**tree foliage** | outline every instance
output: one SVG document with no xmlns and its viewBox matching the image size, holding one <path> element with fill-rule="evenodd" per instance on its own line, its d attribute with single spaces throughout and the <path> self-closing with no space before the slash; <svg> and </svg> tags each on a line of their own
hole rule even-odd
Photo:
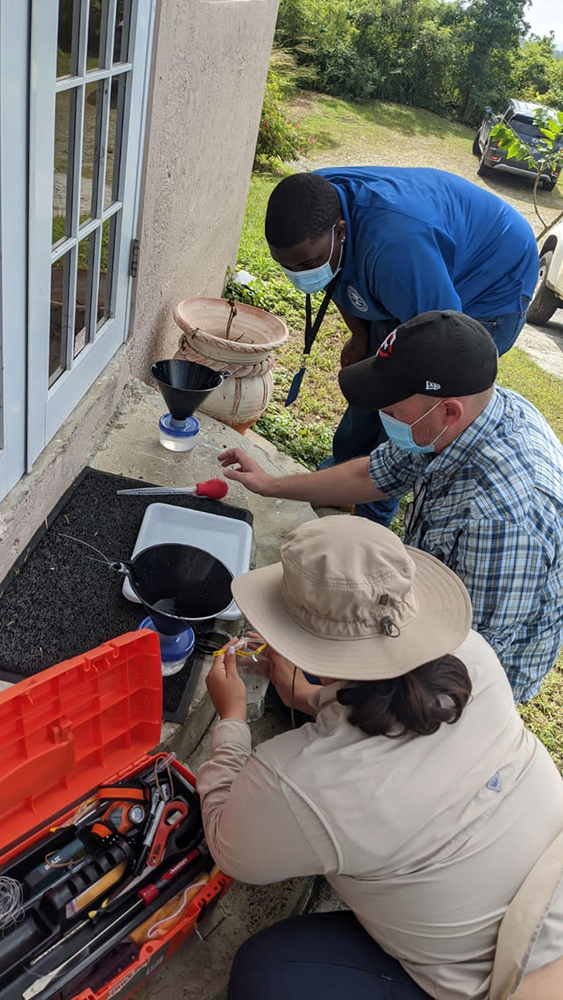
<svg viewBox="0 0 563 1000">
<path fill-rule="evenodd" d="M 563 60 L 557 59 L 553 37 L 527 36 L 526 9 L 530 0 L 344 0 L 280 0 L 276 39 L 279 44 L 291 49 L 305 70 L 309 69 L 319 90 L 356 100 L 379 99 L 414 105 L 476 123 L 485 105 L 495 105 L 508 96 L 519 96 L 543 102 L 543 94 L 549 97 L 549 105 L 563 108 Z"/>
<path fill-rule="evenodd" d="M 509 126 L 503 121 L 498 122 L 491 130 L 491 137 L 498 147 L 506 151 L 507 158 L 525 162 L 536 173 L 533 190 L 534 209 L 543 227 L 537 238 L 539 241 L 548 229 L 563 217 L 563 213 L 549 223 L 541 216 L 537 202 L 537 191 L 542 175 L 550 171 L 560 171 L 563 166 L 563 111 L 551 113 L 544 109 L 539 109 L 535 114 L 535 121 L 542 138 L 535 144 L 533 149 Z"/>
</svg>

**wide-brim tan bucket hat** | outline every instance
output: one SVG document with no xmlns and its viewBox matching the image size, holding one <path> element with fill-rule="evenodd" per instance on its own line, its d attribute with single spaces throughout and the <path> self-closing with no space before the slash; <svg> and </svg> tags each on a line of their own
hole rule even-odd
<svg viewBox="0 0 563 1000">
<path fill-rule="evenodd" d="M 251 624 L 275 650 L 305 671 L 329 678 L 360 680 L 384 679 L 400 676 L 429 661 L 453 651 L 467 638 L 471 624 L 471 603 L 462 581 L 435 557 L 404 544 L 392 531 L 364 518 L 340 514 L 307 522 L 290 533 L 281 545 L 281 562 L 249 572 L 232 581 L 233 598 Z"/>
</svg>

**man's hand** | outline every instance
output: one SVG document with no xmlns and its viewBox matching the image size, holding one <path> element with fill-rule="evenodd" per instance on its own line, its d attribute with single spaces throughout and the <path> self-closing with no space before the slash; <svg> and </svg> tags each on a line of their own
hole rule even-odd
<svg viewBox="0 0 563 1000">
<path fill-rule="evenodd" d="M 229 645 L 224 653 L 215 657 L 213 665 L 206 679 L 207 688 L 214 706 L 221 719 L 239 719 L 246 722 L 247 716 L 247 709 L 246 688 L 237 671 L 235 653 L 233 647 L 239 639 L 234 638 Z"/>
<path fill-rule="evenodd" d="M 294 708 L 309 715 L 313 715 L 309 702 L 309 695 L 318 690 L 318 686 L 308 682 L 300 668 L 295 668 L 291 662 L 280 654 L 269 648 L 268 652 L 271 664 L 270 679 L 285 707 L 291 707 L 293 678 L 295 670 L 294 700 Z"/>
<path fill-rule="evenodd" d="M 240 448 L 233 448 L 219 455 L 219 460 L 224 469 L 234 465 L 239 467 L 223 473 L 226 478 L 242 483 L 252 492 L 263 496 L 308 502 L 312 504 L 338 506 L 344 504 L 369 502 L 382 499 L 386 496 L 374 486 L 370 476 L 368 457 L 358 458 L 334 467 L 315 472 L 308 472 L 276 477 L 268 474 Z"/>
<path fill-rule="evenodd" d="M 354 332 L 345 344 L 341 353 L 341 367 L 345 368 L 365 358 L 368 352 L 369 342 L 367 331 L 363 332 Z"/>
<path fill-rule="evenodd" d="M 271 489 L 274 478 L 266 473 L 255 460 L 251 458 L 240 448 L 229 449 L 218 456 L 219 461 L 224 469 L 230 469 L 224 473 L 224 478 L 239 482 L 252 492 L 264 496 L 272 495 Z M 239 466 L 230 470 L 231 466 Z"/>
</svg>

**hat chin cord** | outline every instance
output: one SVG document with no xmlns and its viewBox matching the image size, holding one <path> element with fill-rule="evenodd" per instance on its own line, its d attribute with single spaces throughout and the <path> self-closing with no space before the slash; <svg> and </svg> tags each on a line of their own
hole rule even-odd
<svg viewBox="0 0 563 1000">
<path fill-rule="evenodd" d="M 295 706 L 294 702 L 295 698 L 295 685 L 297 668 L 298 667 L 294 666 L 293 673 L 291 689 L 291 703 L 290 707 L 291 717 L 291 721 L 292 729 L 296 729 L 295 716 Z"/>
</svg>

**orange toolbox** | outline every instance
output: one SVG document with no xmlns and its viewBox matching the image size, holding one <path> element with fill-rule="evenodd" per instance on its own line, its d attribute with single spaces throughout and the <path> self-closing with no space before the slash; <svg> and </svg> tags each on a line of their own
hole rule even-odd
<svg viewBox="0 0 563 1000">
<path fill-rule="evenodd" d="M 85 654 L 55 666 L 17 684 L 0 695 L 0 1000 L 127 1000 L 193 932 L 232 882 L 216 868 L 205 844 L 194 775 L 168 753 L 149 752 L 160 741 L 162 694 L 160 650 L 157 633 L 142 630 L 119 637 Z"/>
</svg>

